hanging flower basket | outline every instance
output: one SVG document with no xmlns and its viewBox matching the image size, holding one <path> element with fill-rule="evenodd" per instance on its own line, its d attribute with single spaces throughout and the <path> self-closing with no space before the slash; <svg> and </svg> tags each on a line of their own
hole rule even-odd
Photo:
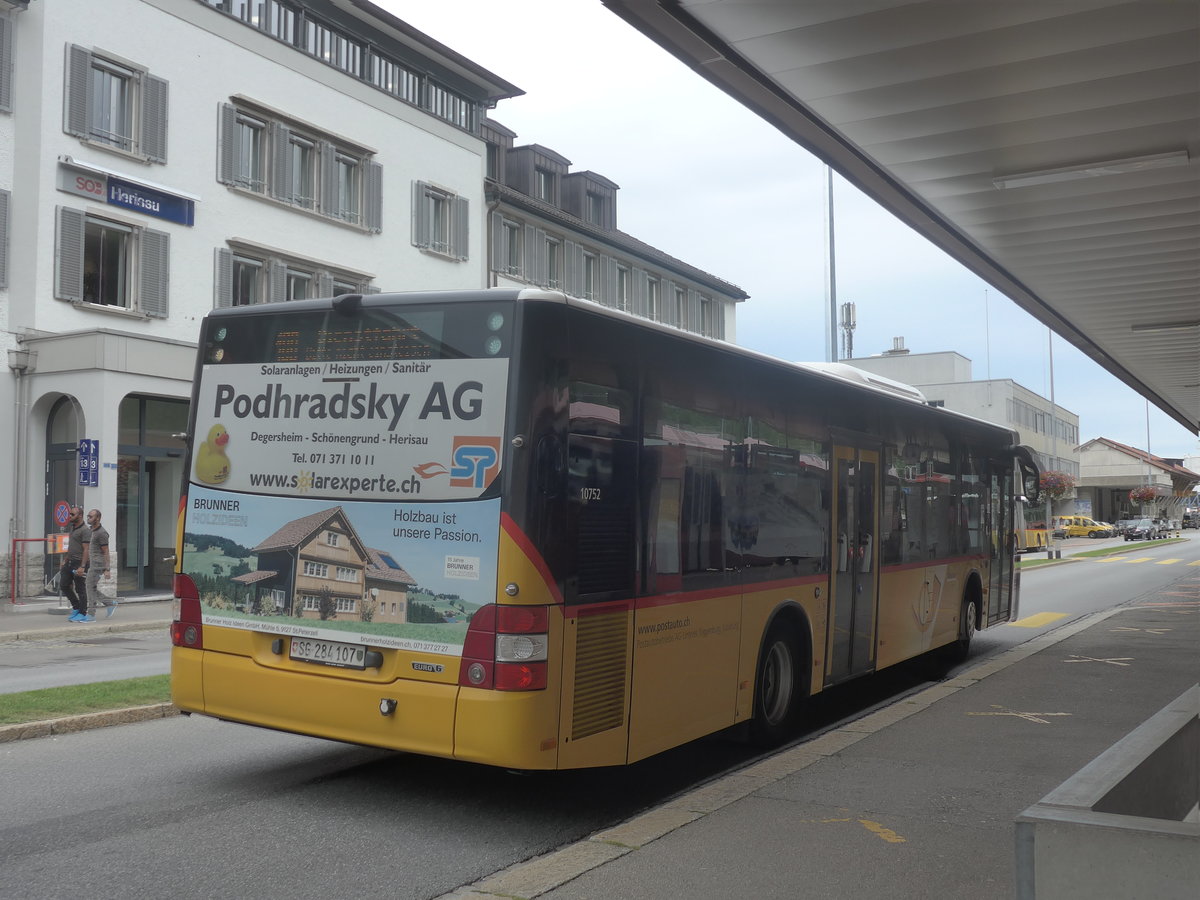
<svg viewBox="0 0 1200 900">
<path fill-rule="evenodd" d="M 1075 479 L 1069 473 L 1049 470 L 1041 473 L 1039 481 L 1041 492 L 1053 499 L 1060 499 L 1072 492 L 1075 486 Z"/>
<path fill-rule="evenodd" d="M 1129 492 L 1129 498 L 1132 502 L 1139 503 L 1149 502 L 1155 500 L 1157 496 L 1157 492 L 1155 488 L 1147 485 L 1136 487 Z"/>
</svg>

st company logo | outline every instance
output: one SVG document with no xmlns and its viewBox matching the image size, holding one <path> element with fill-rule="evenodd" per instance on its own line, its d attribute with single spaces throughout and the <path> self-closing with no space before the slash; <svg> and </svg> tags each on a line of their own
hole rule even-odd
<svg viewBox="0 0 1200 900">
<path fill-rule="evenodd" d="M 481 491 L 491 482 L 499 471 L 501 458 L 500 450 L 501 442 L 500 437 L 484 437 L 456 436 L 453 441 L 451 457 L 450 483 L 451 487 L 473 488 Z"/>
</svg>

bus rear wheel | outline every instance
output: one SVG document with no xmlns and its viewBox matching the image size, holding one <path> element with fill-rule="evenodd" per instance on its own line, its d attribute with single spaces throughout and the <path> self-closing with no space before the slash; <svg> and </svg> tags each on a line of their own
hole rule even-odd
<svg viewBox="0 0 1200 900">
<path fill-rule="evenodd" d="M 947 647 L 947 659 L 954 664 L 965 662 L 969 657 L 971 642 L 977 631 L 977 625 L 979 609 L 979 602 L 974 593 L 969 593 L 963 596 L 961 611 L 958 639 Z"/>
<path fill-rule="evenodd" d="M 796 628 L 777 620 L 769 629 L 758 664 L 755 683 L 754 710 L 751 726 L 751 740 L 761 747 L 775 746 L 794 733 L 798 725 L 805 697 L 804 658 L 799 649 L 800 644 Z"/>
</svg>

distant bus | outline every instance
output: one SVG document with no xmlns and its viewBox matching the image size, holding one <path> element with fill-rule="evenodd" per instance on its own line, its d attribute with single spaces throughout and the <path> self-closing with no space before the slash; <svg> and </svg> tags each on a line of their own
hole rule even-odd
<svg viewBox="0 0 1200 900">
<path fill-rule="evenodd" d="M 924 404 L 917 392 L 854 370 L 790 364 L 549 291 L 488 291 L 369 295 L 215 310 L 202 323 L 192 403 L 187 478 L 178 518 L 171 696 L 181 710 L 303 734 L 518 769 L 556 769 L 629 763 L 741 723 L 762 744 L 778 743 L 802 726 L 806 699 L 825 688 L 931 651 L 963 657 L 976 630 L 1015 618 L 1019 600 L 1015 554 L 1019 494 L 1036 489 L 1036 469 L 1011 430 Z"/>
</svg>

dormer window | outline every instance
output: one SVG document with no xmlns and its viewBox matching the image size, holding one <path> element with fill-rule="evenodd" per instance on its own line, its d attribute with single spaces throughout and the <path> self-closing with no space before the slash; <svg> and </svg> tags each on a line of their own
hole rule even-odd
<svg viewBox="0 0 1200 900">
<path fill-rule="evenodd" d="M 536 198 L 551 204 L 556 203 L 555 179 L 555 173 L 543 168 L 535 168 L 535 194 Z"/>
</svg>

